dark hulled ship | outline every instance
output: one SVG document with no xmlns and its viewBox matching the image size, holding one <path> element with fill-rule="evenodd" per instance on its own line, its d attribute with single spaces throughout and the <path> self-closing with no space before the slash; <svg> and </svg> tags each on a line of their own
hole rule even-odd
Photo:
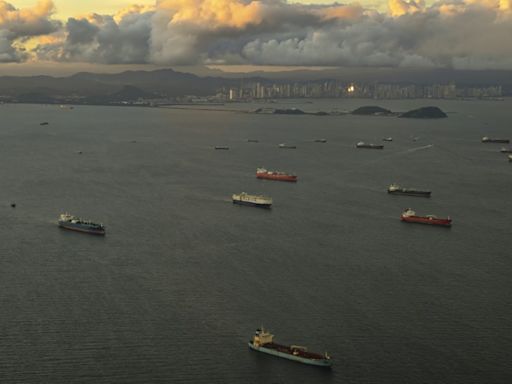
<svg viewBox="0 0 512 384">
<path fill-rule="evenodd" d="M 421 190 L 410 188 L 404 188 L 396 184 L 391 184 L 388 188 L 388 194 L 403 195 L 422 197 L 430 197 L 431 195 L 431 191 Z"/>
<path fill-rule="evenodd" d="M 91 221 L 82 219 L 80 218 L 66 213 L 60 215 L 58 222 L 59 227 L 70 230 L 92 234 L 99 235 L 105 235 L 105 228 L 103 224 L 95 223 Z"/>
<path fill-rule="evenodd" d="M 484 143 L 510 143 L 510 141 L 509 139 L 499 138 L 491 138 L 486 136 L 484 137 L 483 137 L 481 141 Z"/>
<path fill-rule="evenodd" d="M 290 345 L 290 346 L 274 343 L 273 338 L 274 336 L 262 328 L 261 329 L 257 329 L 255 334 L 248 344 L 251 349 L 257 351 L 298 362 L 305 364 L 329 368 L 333 365 L 330 357 L 327 353 L 321 354 L 309 352 L 306 347 L 295 345 Z"/>
<path fill-rule="evenodd" d="M 384 147 L 383 145 L 379 144 L 367 143 L 363 142 L 359 142 L 356 144 L 356 148 L 376 149 L 383 149 Z"/>
</svg>

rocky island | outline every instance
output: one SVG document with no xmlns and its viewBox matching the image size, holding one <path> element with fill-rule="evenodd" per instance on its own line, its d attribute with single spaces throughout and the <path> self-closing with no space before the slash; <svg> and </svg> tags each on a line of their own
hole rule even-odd
<svg viewBox="0 0 512 384">
<path fill-rule="evenodd" d="M 298 115 L 304 115 L 325 116 L 330 115 L 330 113 L 321 111 L 315 112 L 306 112 L 300 109 L 296 108 L 283 109 L 265 108 L 258 108 L 252 113 L 267 114 L 275 114 Z"/>
<path fill-rule="evenodd" d="M 449 116 L 438 107 L 429 106 L 426 107 L 415 109 L 401 114 L 397 117 L 404 118 L 410 118 L 427 119 L 431 119 L 446 118 Z"/>
<path fill-rule="evenodd" d="M 424 107 L 401 113 L 392 111 L 378 106 L 364 106 L 356 109 L 349 113 L 353 115 L 374 116 L 394 116 L 404 118 L 430 119 L 443 118 L 448 117 L 447 114 L 437 107 L 431 106 Z"/>
<path fill-rule="evenodd" d="M 447 114 L 437 107 L 429 106 L 416 109 L 406 112 L 396 112 L 377 106 L 362 106 L 350 112 L 336 112 L 338 111 L 328 112 L 321 111 L 313 112 L 307 112 L 297 108 L 291 108 L 281 109 L 264 107 L 266 108 L 259 108 L 249 113 L 264 114 L 299 115 L 329 116 L 327 115 L 335 116 L 349 114 L 362 116 L 395 117 L 407 118 L 428 119 L 447 118 Z"/>
<path fill-rule="evenodd" d="M 356 109 L 351 112 L 351 114 L 356 115 L 361 115 L 380 116 L 390 116 L 395 115 L 397 114 L 387 109 L 377 106 L 364 106 Z"/>
</svg>

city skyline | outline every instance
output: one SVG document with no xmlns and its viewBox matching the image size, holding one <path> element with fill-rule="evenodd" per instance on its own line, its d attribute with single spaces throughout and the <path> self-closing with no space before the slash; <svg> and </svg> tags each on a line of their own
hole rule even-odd
<svg viewBox="0 0 512 384">
<path fill-rule="evenodd" d="M 15 63 L 17 67 L 34 68 L 34 73 L 44 66 L 63 67 L 73 65 L 79 68 L 88 66 L 102 71 L 111 65 L 137 68 L 179 66 L 207 66 L 228 69 L 232 67 L 264 68 L 324 67 L 445 68 L 483 70 L 512 70 L 512 47 L 504 43 L 512 33 L 512 0 L 468 0 L 450 1 L 396 0 L 343 4 L 332 2 L 292 2 L 269 0 L 148 0 L 134 1 L 118 0 L 75 2 L 60 0 L 0 1 L 0 62 L 6 64 L 7 69 Z"/>
<path fill-rule="evenodd" d="M 361 77 L 357 79 L 344 77 L 308 79 L 299 77 L 293 78 L 256 76 L 202 77 L 167 69 L 154 71 L 131 71 L 115 74 L 80 73 L 69 77 L 0 77 L 0 103 L 73 104 L 88 105 L 131 105 L 156 107 L 177 104 L 248 102 L 265 100 L 273 102 L 278 99 L 371 99 L 379 100 L 404 99 L 494 100 L 501 101 L 512 95 L 512 83 L 501 75 L 491 73 L 478 79 L 473 73 L 458 78 L 459 83 L 450 78 L 450 73 L 437 73 L 418 81 L 405 77 L 388 80 Z M 419 79 L 417 72 L 413 77 Z"/>
</svg>

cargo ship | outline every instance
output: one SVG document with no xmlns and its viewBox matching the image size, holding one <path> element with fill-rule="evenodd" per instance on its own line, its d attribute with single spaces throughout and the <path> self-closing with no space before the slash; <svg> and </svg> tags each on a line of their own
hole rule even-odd
<svg viewBox="0 0 512 384">
<path fill-rule="evenodd" d="M 327 143 L 327 139 L 315 139 L 314 142 L 319 143 Z"/>
<path fill-rule="evenodd" d="M 391 184 L 388 188 L 388 193 L 390 194 L 403 195 L 413 196 L 424 197 L 430 197 L 431 195 L 431 191 L 425 191 L 409 188 L 403 188 L 396 184 Z"/>
<path fill-rule="evenodd" d="M 330 357 L 327 353 L 321 354 L 309 352 L 306 347 L 295 345 L 288 346 L 275 343 L 273 339 L 274 336 L 262 328 L 256 330 L 255 334 L 248 344 L 249 348 L 253 350 L 265 353 L 305 364 L 329 368 L 333 365 Z"/>
<path fill-rule="evenodd" d="M 279 143 L 279 148 L 284 149 L 295 149 L 298 148 L 294 145 L 291 145 L 283 143 L 281 143 L 280 145 Z"/>
<path fill-rule="evenodd" d="M 263 168 L 257 168 L 256 173 L 256 177 L 260 179 L 276 180 L 279 181 L 296 182 L 297 180 L 297 176 L 292 174 L 288 174 L 284 172 L 276 171 L 268 171 L 267 169 Z"/>
<path fill-rule="evenodd" d="M 270 208 L 273 202 L 272 198 L 261 195 L 251 195 L 244 192 L 238 194 L 232 194 L 232 200 L 234 204 L 246 205 L 259 207 L 266 208 Z"/>
<path fill-rule="evenodd" d="M 96 223 L 76 217 L 66 213 L 67 214 L 61 214 L 58 220 L 59 227 L 70 230 L 92 234 L 99 235 L 105 235 L 105 228 L 103 224 Z"/>
<path fill-rule="evenodd" d="M 370 143 L 360 142 L 359 141 L 356 145 L 356 148 L 360 148 L 377 149 L 383 149 L 384 147 L 383 145 Z"/>
<path fill-rule="evenodd" d="M 446 218 L 439 218 L 434 215 L 418 216 L 416 214 L 412 209 L 408 208 L 402 213 L 401 217 L 401 221 L 412 223 L 417 223 L 421 224 L 434 225 L 450 227 L 452 223 L 452 219 L 450 217 Z"/>
<path fill-rule="evenodd" d="M 483 137 L 481 141 L 484 143 L 510 143 L 510 141 L 509 139 L 491 138 L 490 138 L 486 136 L 484 137 Z"/>
<path fill-rule="evenodd" d="M 229 147 L 227 146 L 215 146 L 214 149 L 217 150 L 229 150 Z"/>
</svg>

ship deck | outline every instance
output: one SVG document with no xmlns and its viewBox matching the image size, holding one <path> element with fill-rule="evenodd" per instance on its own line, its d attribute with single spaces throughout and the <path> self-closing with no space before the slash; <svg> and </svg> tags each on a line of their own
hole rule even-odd
<svg viewBox="0 0 512 384">
<path fill-rule="evenodd" d="M 287 346 L 275 343 L 269 343 L 262 345 L 262 347 L 275 350 L 284 353 L 292 355 L 296 352 L 296 356 L 302 357 L 308 359 L 324 360 L 325 356 L 320 354 L 301 350 L 299 349 L 293 349 L 289 346 Z"/>
<path fill-rule="evenodd" d="M 436 225 L 447 226 L 451 226 L 452 220 L 449 218 L 444 218 L 417 216 L 401 216 L 401 220 L 407 222 L 414 223 L 427 224 Z"/>
</svg>

